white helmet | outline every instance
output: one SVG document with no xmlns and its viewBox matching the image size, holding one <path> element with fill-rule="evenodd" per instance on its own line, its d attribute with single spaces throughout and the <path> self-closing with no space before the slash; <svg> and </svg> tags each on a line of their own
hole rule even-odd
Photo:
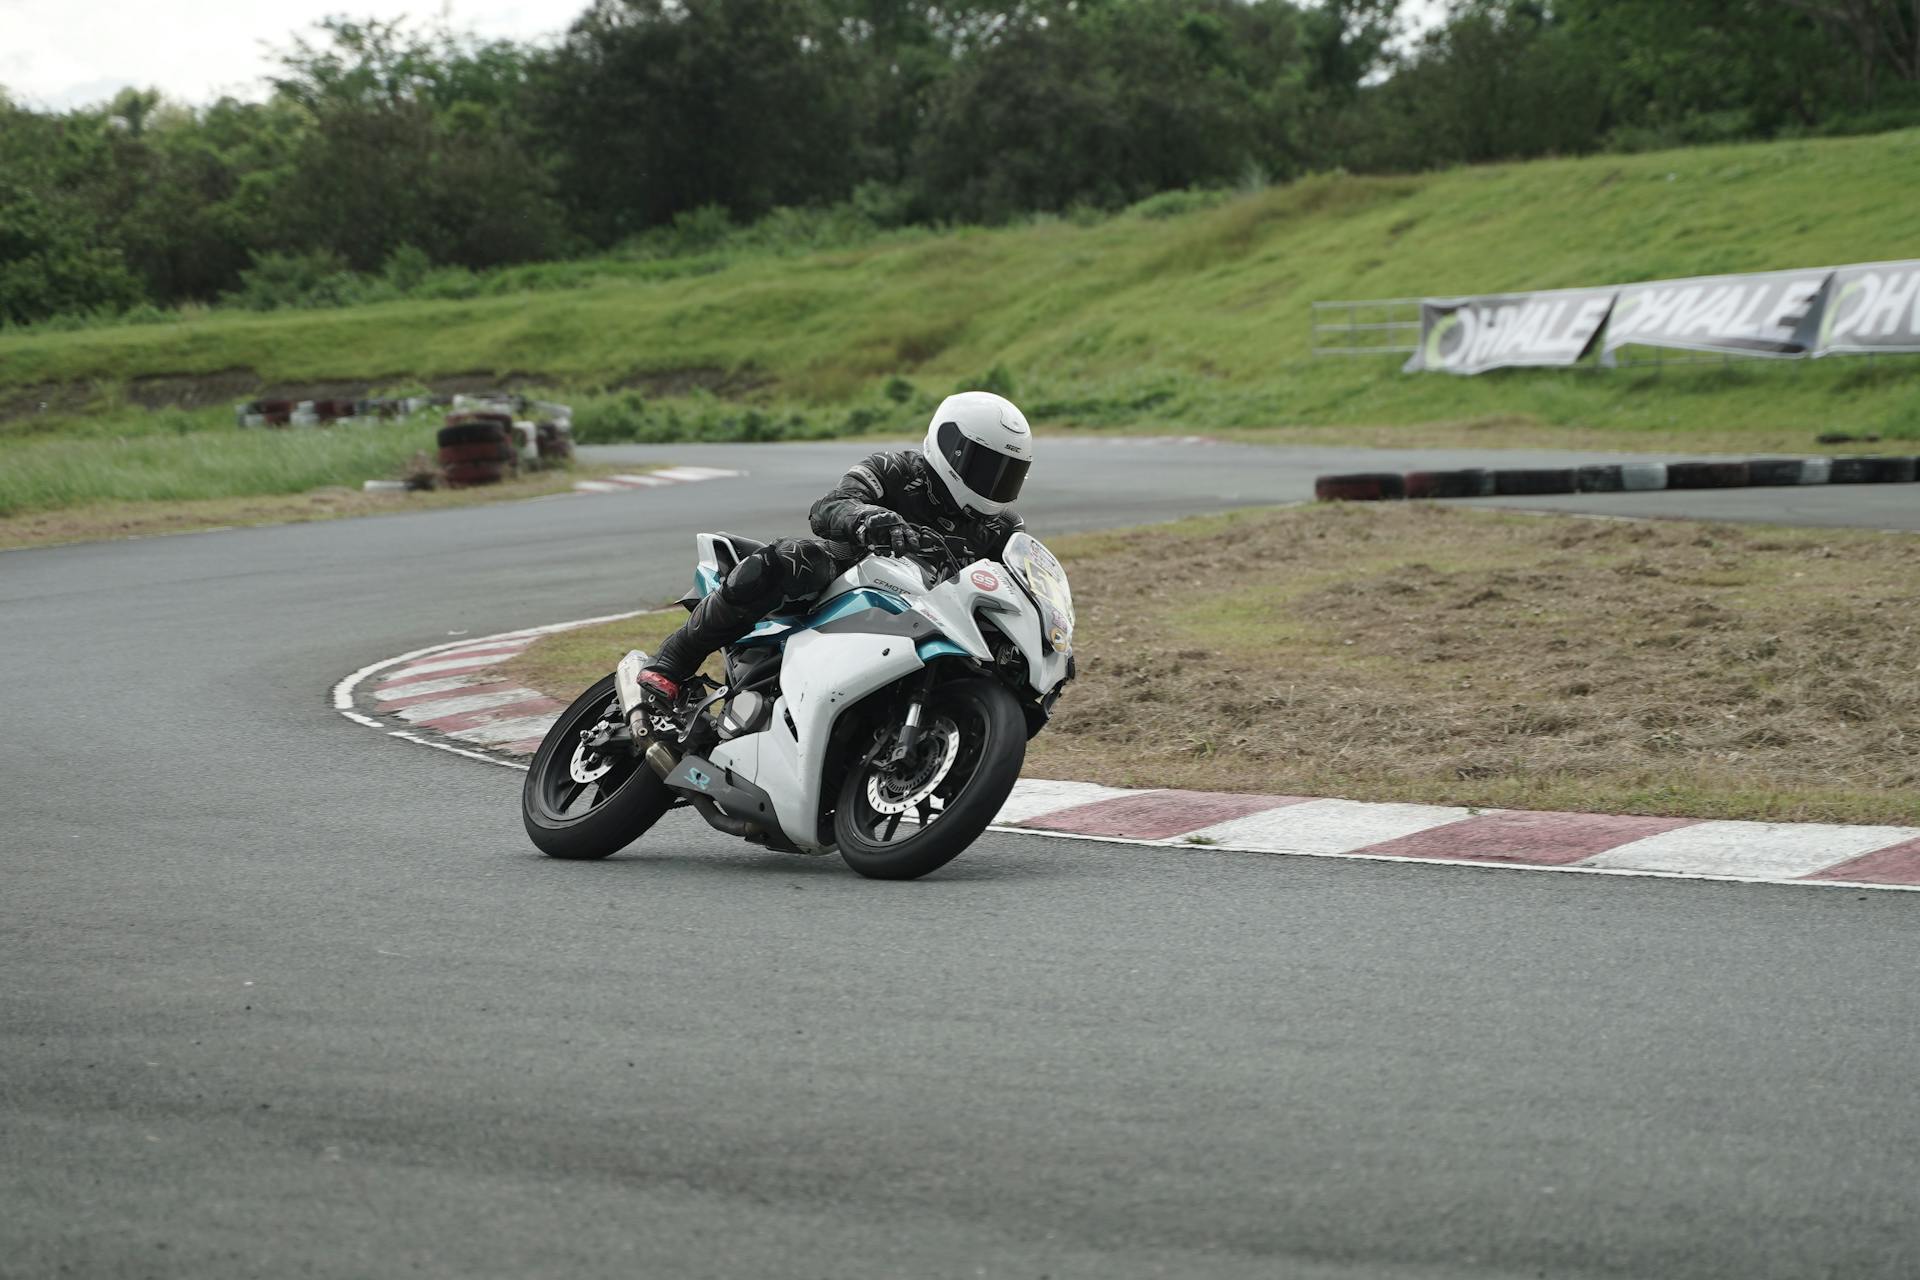
<svg viewBox="0 0 1920 1280">
<path fill-rule="evenodd" d="M 957 504 L 978 516 L 998 515 L 1018 496 L 1034 455 L 1032 435 L 1023 413 L 1007 399 L 991 392 L 969 391 L 948 396 L 935 411 L 923 443 L 923 455 Z"/>
</svg>

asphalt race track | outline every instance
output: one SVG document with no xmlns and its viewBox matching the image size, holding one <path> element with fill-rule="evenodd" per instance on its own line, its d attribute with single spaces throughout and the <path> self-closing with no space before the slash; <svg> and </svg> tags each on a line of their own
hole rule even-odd
<svg viewBox="0 0 1920 1280">
<path fill-rule="evenodd" d="M 798 532 L 810 502 L 859 445 L 621 451 L 748 468 L 749 479 L 497 507 L 0 554 L 0 1276 L 1303 1277 L 1909 1277 L 1920 1271 L 1920 1111 L 1914 1104 L 1920 957 L 1914 895 L 1265 857 L 992 834 L 936 878 L 901 886 L 865 882 L 834 861 L 762 854 L 677 813 L 629 855 L 577 866 L 538 857 L 519 830 L 516 773 L 369 733 L 328 708 L 331 683 L 365 663 L 438 641 L 652 604 L 681 590 L 696 528 Z M 1316 471 L 1401 468 L 1463 455 L 1069 442 L 1047 452 L 1023 509 L 1039 534 L 1306 496 Z M 1632 495 L 1631 502 L 1727 516 L 1920 528 L 1920 487 Z M 1528 502 L 1627 511 L 1619 496 Z"/>
</svg>

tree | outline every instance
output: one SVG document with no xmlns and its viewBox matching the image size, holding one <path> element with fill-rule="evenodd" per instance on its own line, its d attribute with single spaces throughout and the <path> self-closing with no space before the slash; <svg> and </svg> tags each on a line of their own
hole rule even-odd
<svg viewBox="0 0 1920 1280">
<path fill-rule="evenodd" d="M 853 145 L 860 135 L 858 79 L 852 46 L 830 10 L 810 0 L 597 0 L 538 70 L 530 104 L 540 138 L 556 157 L 562 189 L 578 223 L 605 244 L 702 206 L 721 206 L 737 218 L 752 218 L 780 205 L 798 205 L 845 196 L 860 173 Z"/>
<path fill-rule="evenodd" d="M 116 312 L 144 300 L 140 285 L 116 249 L 92 244 L 85 225 L 62 215 L 62 211 L 17 182 L 0 180 L 0 321 L 24 323 L 63 313 L 83 313 L 103 309 Z"/>
<path fill-rule="evenodd" d="M 318 24 L 324 40 L 298 39 L 280 58 L 284 73 L 272 82 L 281 101 L 299 106 L 309 121 L 293 151 L 283 205 L 267 215 L 269 247 L 335 253 L 353 268 L 371 272 L 401 245 L 416 246 L 438 262 L 478 267 L 556 255 L 568 244 L 548 167 L 533 161 L 517 111 L 530 60 L 526 50 L 502 42 L 482 42 L 442 30 L 418 33 L 397 22 L 334 20 Z"/>
<path fill-rule="evenodd" d="M 1889 71 L 1896 79 L 1910 83 L 1920 81 L 1920 0 L 1774 0 L 1812 19 L 1852 46 L 1865 96 L 1870 102 L 1874 96 L 1879 72 Z"/>
<path fill-rule="evenodd" d="M 1336 101 L 1352 101 L 1365 79 L 1384 67 L 1392 40 L 1398 34 L 1400 0 L 1322 0 L 1318 7 L 1307 10 L 1303 19 L 1303 40 L 1314 89 Z"/>
</svg>

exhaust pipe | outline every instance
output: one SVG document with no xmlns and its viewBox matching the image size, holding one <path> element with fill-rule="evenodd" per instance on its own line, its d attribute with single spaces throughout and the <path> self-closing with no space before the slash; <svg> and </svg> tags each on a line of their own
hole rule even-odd
<svg viewBox="0 0 1920 1280">
<path fill-rule="evenodd" d="M 678 763 L 678 758 L 664 742 L 654 741 L 647 748 L 644 755 L 645 763 L 663 782 Z"/>
<path fill-rule="evenodd" d="M 647 658 L 643 651 L 631 650 L 619 661 L 614 674 L 616 695 L 623 719 L 627 724 L 635 742 L 641 741 L 648 736 L 650 728 L 642 714 L 636 724 L 636 712 L 644 707 L 638 676 Z"/>
<path fill-rule="evenodd" d="M 766 829 L 758 823 L 723 813 L 712 800 L 701 796 L 688 796 L 689 801 L 704 820 L 721 832 L 743 838 L 766 838 Z"/>
</svg>

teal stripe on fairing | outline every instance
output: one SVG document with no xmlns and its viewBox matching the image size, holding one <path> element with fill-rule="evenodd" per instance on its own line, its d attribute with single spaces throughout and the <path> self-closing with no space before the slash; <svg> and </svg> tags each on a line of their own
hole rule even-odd
<svg viewBox="0 0 1920 1280">
<path fill-rule="evenodd" d="M 696 566 L 694 578 L 694 593 L 703 598 L 717 588 L 719 581 L 719 576 L 713 570 L 703 566 Z"/>
<path fill-rule="evenodd" d="M 814 627 L 866 609 L 877 608 L 892 614 L 907 612 L 907 605 L 897 597 L 875 590 L 863 588 L 854 590 L 833 599 L 805 618 L 801 627 Z"/>
<path fill-rule="evenodd" d="M 783 643 L 793 634 L 860 611 L 877 608 L 892 614 L 904 613 L 907 608 L 904 602 L 891 595 L 863 588 L 852 591 L 835 598 L 805 617 L 779 616 L 767 618 L 737 644 Z"/>
<path fill-rule="evenodd" d="M 967 651 L 952 641 L 943 637 L 921 640 L 916 647 L 916 653 L 924 663 L 943 656 L 969 657 Z"/>
</svg>

